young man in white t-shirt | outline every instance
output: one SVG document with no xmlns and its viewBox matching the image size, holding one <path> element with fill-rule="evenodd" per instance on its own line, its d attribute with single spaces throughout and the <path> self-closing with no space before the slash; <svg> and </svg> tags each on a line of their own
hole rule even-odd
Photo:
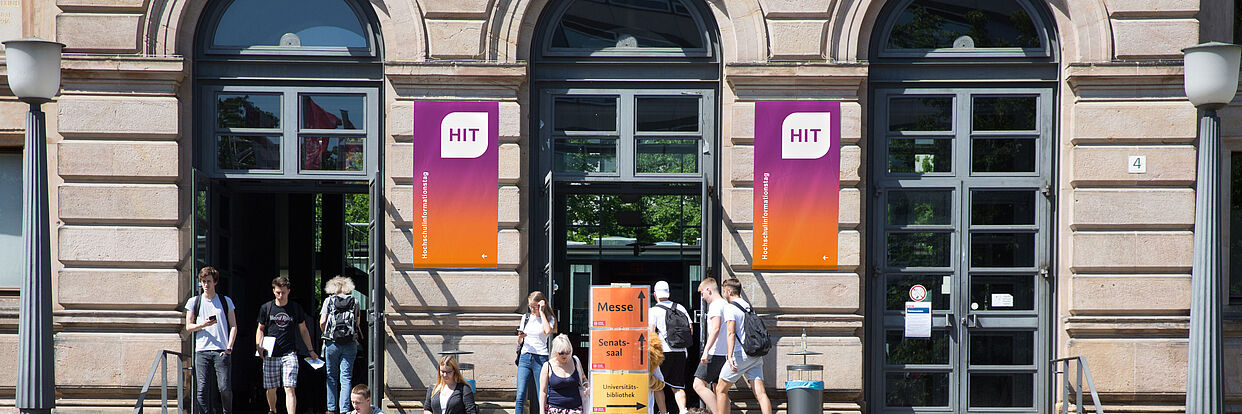
<svg viewBox="0 0 1242 414">
<path fill-rule="evenodd" d="M 729 406 L 728 392 L 735 382 L 745 376 L 751 383 L 751 388 L 760 405 L 762 414 L 771 414 L 771 404 L 767 394 L 762 376 L 763 364 L 762 357 L 751 357 L 744 352 L 742 345 L 745 337 L 744 326 L 746 311 L 751 309 L 750 304 L 741 298 L 742 289 L 740 281 L 735 278 L 724 280 L 722 290 L 724 298 L 729 304 L 724 306 L 722 318 L 724 322 L 724 338 L 727 344 L 727 363 L 722 370 L 716 387 L 717 407 L 727 410 Z"/>
<path fill-rule="evenodd" d="M 219 271 L 207 265 L 198 273 L 198 280 L 203 290 L 202 294 L 190 298 L 185 305 L 186 310 L 185 329 L 194 335 L 194 364 L 198 391 L 196 395 L 200 413 L 210 413 L 208 374 L 214 371 L 216 378 L 216 385 L 223 413 L 230 414 L 233 410 L 230 375 L 231 369 L 231 356 L 237 333 L 237 327 L 233 302 L 227 297 L 217 294 L 216 289 L 219 279 Z"/>
<path fill-rule="evenodd" d="M 708 306 L 706 317 L 708 322 L 707 327 L 707 335 L 700 361 L 695 373 L 694 388 L 705 407 L 713 413 L 722 413 L 715 408 L 717 399 L 711 384 L 716 382 L 726 361 L 725 357 L 727 348 L 720 334 L 722 310 L 726 302 L 719 294 L 719 290 L 716 280 L 711 277 L 706 277 L 699 285 L 699 293 Z"/>
<path fill-rule="evenodd" d="M 665 281 L 658 281 L 655 286 L 653 295 L 659 302 L 649 310 L 649 327 L 654 328 L 661 340 L 665 359 L 660 366 L 660 370 L 664 378 L 664 382 L 672 389 L 680 413 L 686 413 L 686 395 L 684 390 L 686 383 L 686 370 L 685 366 L 688 350 L 684 347 L 672 347 L 668 339 L 667 312 L 672 311 L 677 312 L 678 316 L 683 316 L 693 333 L 693 324 L 688 312 L 683 306 L 669 300 L 670 294 L 669 284 Z"/>
</svg>

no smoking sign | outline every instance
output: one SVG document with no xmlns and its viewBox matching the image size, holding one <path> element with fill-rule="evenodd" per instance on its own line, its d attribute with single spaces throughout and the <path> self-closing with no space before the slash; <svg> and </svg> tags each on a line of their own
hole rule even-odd
<svg viewBox="0 0 1242 414">
<path fill-rule="evenodd" d="M 909 296 L 912 301 L 916 302 L 920 302 L 924 300 L 927 296 L 927 290 L 923 285 L 917 284 L 911 287 L 909 291 Z"/>
</svg>

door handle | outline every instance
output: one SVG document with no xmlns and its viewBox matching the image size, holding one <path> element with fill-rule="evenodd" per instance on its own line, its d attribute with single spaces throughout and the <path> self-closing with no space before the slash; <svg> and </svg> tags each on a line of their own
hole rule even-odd
<svg viewBox="0 0 1242 414">
<path fill-rule="evenodd" d="M 961 319 L 961 324 L 966 327 L 973 328 L 978 326 L 978 322 L 977 315 L 973 314 L 969 314 Z"/>
</svg>

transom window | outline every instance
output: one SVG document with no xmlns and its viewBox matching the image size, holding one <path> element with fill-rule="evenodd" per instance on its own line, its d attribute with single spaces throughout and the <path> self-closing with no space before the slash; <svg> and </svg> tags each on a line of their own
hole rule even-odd
<svg viewBox="0 0 1242 414">
<path fill-rule="evenodd" d="M 556 22 L 547 33 L 545 55 L 598 55 L 639 53 L 661 55 L 677 54 L 704 56 L 708 54 L 706 30 L 696 13 L 692 13 L 683 0 L 578 0 L 567 3 L 560 11 Z"/>
<path fill-rule="evenodd" d="M 711 91 L 612 90 L 608 91 L 570 90 L 552 90 L 546 96 L 551 115 L 551 135 L 553 150 L 553 170 L 559 180 L 574 180 L 586 178 L 597 180 L 626 180 L 658 178 L 662 180 L 688 179 L 695 182 L 703 176 L 700 161 L 704 146 L 704 132 L 711 121 Z"/>
<path fill-rule="evenodd" d="M 214 121 L 208 125 L 210 139 L 204 140 L 205 152 L 214 155 L 206 167 L 216 175 L 228 176 L 245 175 L 297 177 L 365 176 L 375 165 L 378 116 L 367 109 L 378 107 L 377 93 L 372 89 L 326 88 L 226 87 L 208 88 L 206 105 Z"/>
<path fill-rule="evenodd" d="M 887 56 L 972 55 L 985 54 L 995 56 L 1048 56 L 1047 33 L 1032 17 L 1036 12 L 1026 1 L 1008 0 L 907 0 L 899 13 L 893 13 L 888 23 L 889 30 L 882 39 L 881 54 Z"/>
<path fill-rule="evenodd" d="M 211 34 L 207 53 L 274 54 L 324 54 L 373 55 L 370 29 L 351 2 L 339 0 L 234 0 L 221 10 L 214 27 L 209 28 Z"/>
</svg>

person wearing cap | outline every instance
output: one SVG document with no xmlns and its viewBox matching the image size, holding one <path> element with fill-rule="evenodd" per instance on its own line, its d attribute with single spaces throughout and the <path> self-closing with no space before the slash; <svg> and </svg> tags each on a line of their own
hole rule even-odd
<svg viewBox="0 0 1242 414">
<path fill-rule="evenodd" d="M 658 281 L 654 288 L 654 296 L 659 302 L 649 310 L 649 326 L 657 332 L 662 343 L 662 349 L 665 357 L 660 367 L 666 385 L 673 390 L 674 397 L 677 403 L 679 413 L 687 412 L 685 391 L 686 381 L 686 372 L 687 348 L 670 346 L 668 339 L 667 316 L 666 312 L 673 311 L 685 318 L 687 324 L 692 330 L 694 325 L 685 307 L 669 300 L 670 294 L 669 284 L 665 281 Z"/>
</svg>

